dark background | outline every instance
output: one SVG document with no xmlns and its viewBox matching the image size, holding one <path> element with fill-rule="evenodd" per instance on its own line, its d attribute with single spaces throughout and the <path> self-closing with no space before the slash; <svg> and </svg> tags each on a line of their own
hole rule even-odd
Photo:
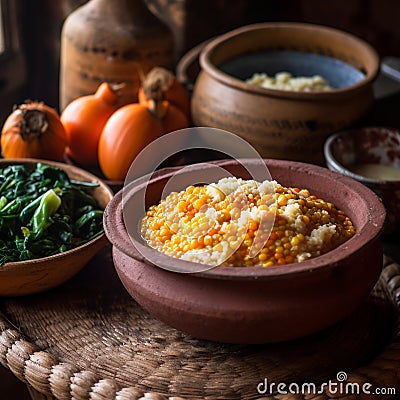
<svg viewBox="0 0 400 400">
<path fill-rule="evenodd" d="M 158 11 L 160 16 L 171 26 L 175 36 L 177 59 L 195 45 L 211 37 L 236 27 L 255 22 L 280 21 L 291 21 L 317 23 L 334 27 L 350 32 L 369 42 L 378 52 L 380 56 L 400 56 L 400 2 L 396 0 L 339 0 L 331 1 L 309 0 L 305 1 L 293 0 L 146 0 L 152 9 Z M 21 101 L 27 98 L 42 100 L 54 107 L 58 108 L 58 80 L 60 37 L 63 22 L 67 15 L 86 1 L 82 0 L 7 0 L 17 4 L 18 12 L 18 21 L 16 34 L 20 34 L 26 73 L 26 80 L 19 89 L 19 93 L 10 97 L 12 101 Z M 13 102 L 6 102 L 3 106 L 10 107 Z"/>
</svg>

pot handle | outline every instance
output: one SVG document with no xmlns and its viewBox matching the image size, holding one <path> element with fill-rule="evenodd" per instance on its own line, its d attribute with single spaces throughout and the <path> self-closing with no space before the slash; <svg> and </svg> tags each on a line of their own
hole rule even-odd
<svg viewBox="0 0 400 400">
<path fill-rule="evenodd" d="M 400 58 L 396 57 L 392 57 L 388 56 L 383 58 L 381 62 L 380 71 L 377 78 L 373 84 L 375 99 L 378 100 L 383 100 L 393 95 L 398 95 L 400 92 Z"/>
<path fill-rule="evenodd" d="M 190 94 L 192 94 L 195 82 L 199 73 L 200 73 L 201 69 L 199 62 L 199 58 L 201 53 L 204 48 L 212 39 L 211 38 L 197 45 L 191 49 L 185 54 L 182 57 L 179 61 L 176 68 L 176 76 L 179 82 L 184 85 Z"/>
</svg>

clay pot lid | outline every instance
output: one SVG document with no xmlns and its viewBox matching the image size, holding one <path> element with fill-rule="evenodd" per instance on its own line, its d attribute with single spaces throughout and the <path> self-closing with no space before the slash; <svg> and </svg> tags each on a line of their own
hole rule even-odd
<svg viewBox="0 0 400 400">
<path fill-rule="evenodd" d="M 365 246 L 380 235 L 386 216 L 385 209 L 378 197 L 368 188 L 352 179 L 324 168 L 309 164 L 280 160 L 265 160 L 273 178 L 277 175 L 286 176 L 289 180 L 301 176 L 305 182 L 309 182 L 311 191 L 315 190 L 316 184 L 328 191 L 332 190 L 341 197 L 341 203 L 348 203 L 354 214 L 349 215 L 356 227 L 356 234 L 338 248 L 318 257 L 298 263 L 291 264 L 289 268 L 285 266 L 276 266 L 268 268 L 254 267 L 239 268 L 231 267 L 216 267 L 195 274 L 202 277 L 225 279 L 271 279 L 301 273 L 310 273 L 318 269 L 328 269 L 333 268 L 345 259 Z M 114 246 L 127 255 L 141 262 L 158 266 L 171 271 L 194 271 L 199 264 L 170 257 L 147 246 L 141 237 L 138 229 L 139 217 L 138 212 L 136 221 L 131 220 L 131 236 L 127 232 L 122 211 L 124 205 L 131 201 L 136 205 L 137 197 L 150 187 L 161 180 L 169 178 L 176 173 L 176 169 L 159 170 L 156 176 L 147 181 L 148 177 L 140 178 L 133 182 L 118 193 L 106 208 L 104 216 L 104 223 L 106 235 Z M 216 162 L 225 168 L 238 166 L 240 162 L 233 160 Z M 193 164 L 185 173 L 204 167 L 200 165 Z M 151 262 L 143 254 L 150 255 Z M 257 164 L 257 159 L 249 161 Z M 302 181 L 301 187 L 306 187 Z"/>
</svg>

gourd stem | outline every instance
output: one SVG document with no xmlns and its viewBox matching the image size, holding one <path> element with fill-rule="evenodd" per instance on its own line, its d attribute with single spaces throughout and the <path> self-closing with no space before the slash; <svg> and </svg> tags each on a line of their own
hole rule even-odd
<svg viewBox="0 0 400 400">
<path fill-rule="evenodd" d="M 160 119 L 162 119 L 165 117 L 168 110 L 168 103 L 164 101 L 160 100 L 149 99 L 148 108 L 151 113 L 156 117 Z"/>
<path fill-rule="evenodd" d="M 159 100 L 163 100 L 165 93 L 173 83 L 174 77 L 172 73 L 165 69 L 160 67 L 155 67 L 148 73 L 143 83 L 143 90 L 144 94 L 147 99 Z"/>
<path fill-rule="evenodd" d="M 42 110 L 36 109 L 25 109 L 21 111 L 22 114 L 20 131 L 21 137 L 26 141 L 31 136 L 39 137 L 43 133 L 48 129 L 48 121 L 45 114 Z"/>
<path fill-rule="evenodd" d="M 95 94 L 95 96 L 103 101 L 108 104 L 113 105 L 115 104 L 118 98 L 118 91 L 125 85 L 123 84 L 110 84 L 105 82 L 100 85 Z"/>
</svg>

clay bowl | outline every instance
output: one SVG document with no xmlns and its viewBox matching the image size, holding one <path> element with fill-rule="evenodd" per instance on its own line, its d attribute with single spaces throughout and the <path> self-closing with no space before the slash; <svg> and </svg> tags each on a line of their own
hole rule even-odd
<svg viewBox="0 0 400 400">
<path fill-rule="evenodd" d="M 350 177 L 358 181 L 372 189 L 382 200 L 387 212 L 387 216 L 385 226 L 385 233 L 389 233 L 395 230 L 399 226 L 400 216 L 400 130 L 394 128 L 384 127 L 360 127 L 339 132 L 330 136 L 325 143 L 324 151 L 327 165 L 329 169 Z M 362 175 L 359 170 L 354 170 L 355 166 L 366 165 L 372 165 L 378 166 L 388 166 L 398 169 L 397 178 L 391 177 L 391 180 L 383 174 L 388 172 L 374 169 L 373 175 Z"/>
<path fill-rule="evenodd" d="M 107 243 L 107 239 L 104 233 L 80 246 L 56 255 L 25 261 L 13 262 L 9 262 L 0 267 L 0 296 L 16 296 L 32 294 L 44 291 L 57 286 L 69 279 L 82 269 L 93 256 Z M 41 162 L 47 164 L 59 167 L 65 170 L 70 178 L 83 181 L 92 182 L 98 182 L 99 186 L 93 189 L 92 195 L 96 198 L 101 207 L 104 209 L 113 196 L 111 189 L 95 176 L 86 171 L 74 166 L 45 160 L 25 159 L 4 159 L 0 161 L 0 169 L 11 164 L 21 164 L 33 169 L 37 162 Z"/>
<path fill-rule="evenodd" d="M 263 157 L 294 160 L 323 164 L 323 143 L 329 134 L 357 123 L 368 113 L 374 102 L 372 84 L 379 70 L 379 58 L 375 50 L 368 44 L 355 36 L 332 28 L 302 23 L 261 23 L 240 28 L 213 39 L 200 51 L 199 61 L 201 70 L 194 84 L 192 100 L 192 116 L 195 125 L 219 128 L 238 134 L 254 146 Z M 281 71 L 291 72 L 293 76 L 309 76 L 318 74 L 325 78 L 334 89 L 328 92 L 301 92 L 261 88 L 244 81 L 258 71 L 273 75 Z M 196 69 L 194 51 L 178 65 L 179 76 L 184 80 Z M 187 75 L 183 70 L 188 68 Z"/>
<path fill-rule="evenodd" d="M 146 207 L 159 201 L 163 189 L 168 180 L 176 174 L 177 169 L 161 170 L 148 182 L 142 177 L 117 194 L 107 207 L 104 216 L 105 232 L 113 246 L 113 257 L 116 270 L 127 291 L 141 306 L 166 324 L 199 338 L 223 342 L 244 343 L 265 343 L 293 339 L 313 333 L 328 327 L 350 314 L 369 294 L 379 276 L 382 266 L 382 252 L 379 238 L 385 218 L 385 211 L 379 198 L 365 186 L 349 178 L 314 165 L 280 160 L 265 160 L 272 177 L 282 184 L 306 188 L 341 208 L 353 221 L 357 231 L 356 235 L 338 248 L 322 256 L 299 263 L 268 268 L 252 267 L 219 267 L 196 273 L 180 273 L 175 271 L 196 269 L 199 264 L 168 257 L 147 246 L 139 234 L 138 224 L 143 215 L 139 204 L 146 195 Z M 210 175 L 209 165 L 193 164 L 180 175 L 183 182 L 195 182 L 200 170 L 208 183 Z M 248 179 L 249 175 L 239 162 L 231 160 L 216 163 L 231 174 Z M 253 168 L 260 168 L 263 161 L 251 160 Z M 129 221 L 129 235 L 124 219 Z"/>
</svg>

